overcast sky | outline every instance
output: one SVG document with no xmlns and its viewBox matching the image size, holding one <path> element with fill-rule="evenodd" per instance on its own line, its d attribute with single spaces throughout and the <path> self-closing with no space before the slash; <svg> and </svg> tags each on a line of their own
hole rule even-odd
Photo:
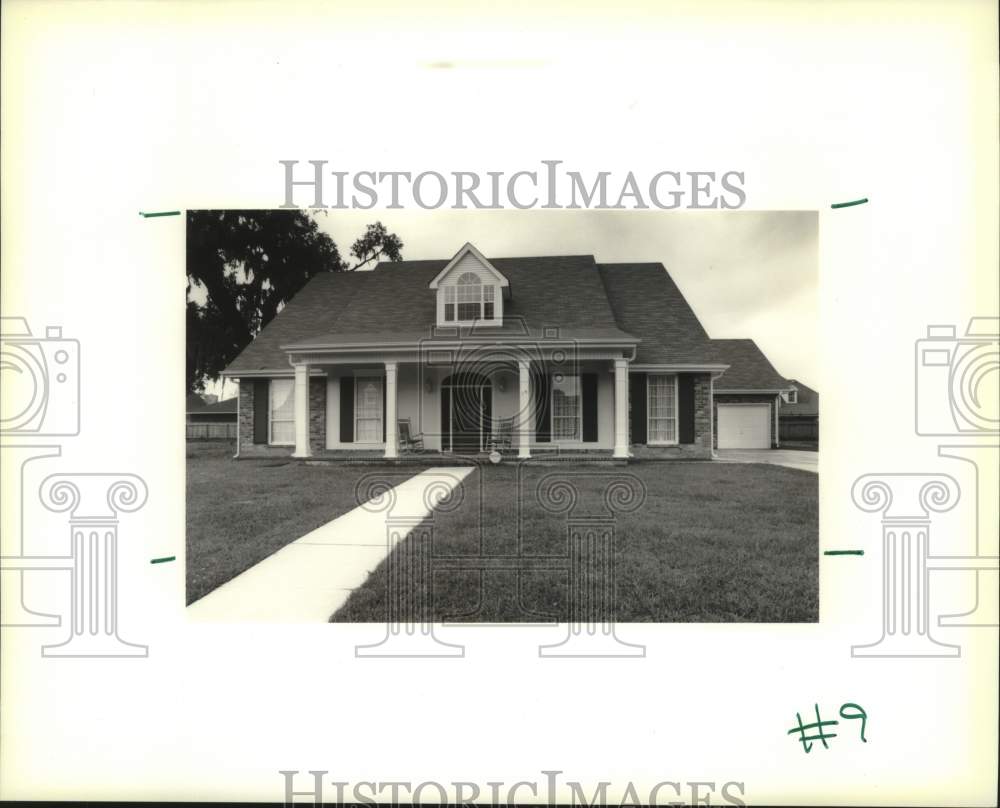
<svg viewBox="0 0 1000 808">
<path fill-rule="evenodd" d="M 812 211 L 772 212 L 742 211 L 680 212 L 649 211 L 546 211 L 472 210 L 466 211 L 346 210 L 317 215 L 319 226 L 331 235 L 344 257 L 367 223 L 379 220 L 402 239 L 404 259 L 448 259 L 468 240 L 489 258 L 565 254 L 593 254 L 598 262 L 661 262 L 667 268 L 712 338 L 752 337 L 781 374 L 813 386 L 817 361 L 818 214 Z"/>
</svg>

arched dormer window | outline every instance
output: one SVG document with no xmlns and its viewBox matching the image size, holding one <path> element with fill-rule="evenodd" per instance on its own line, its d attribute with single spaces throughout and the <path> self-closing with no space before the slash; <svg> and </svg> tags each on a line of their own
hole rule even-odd
<svg viewBox="0 0 1000 808">
<path fill-rule="evenodd" d="M 454 283 L 444 287 L 444 322 L 470 322 L 478 320 L 494 320 L 496 288 L 491 284 L 484 284 L 474 272 L 463 272 Z"/>
<path fill-rule="evenodd" d="M 466 243 L 427 286 L 437 294 L 436 321 L 438 326 L 483 324 L 490 326 L 502 325 L 504 317 L 504 301 L 510 298 L 510 285 L 506 277 L 493 266 L 473 245 Z"/>
</svg>

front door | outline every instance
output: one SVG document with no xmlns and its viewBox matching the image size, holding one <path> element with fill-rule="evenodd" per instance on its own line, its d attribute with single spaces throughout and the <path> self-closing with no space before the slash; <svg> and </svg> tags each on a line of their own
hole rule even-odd
<svg viewBox="0 0 1000 808">
<path fill-rule="evenodd" d="M 489 426 L 491 422 L 492 390 L 488 379 L 477 374 L 455 374 L 444 381 L 441 388 L 442 450 L 460 453 L 477 453 L 486 449 L 489 439 Z"/>
</svg>

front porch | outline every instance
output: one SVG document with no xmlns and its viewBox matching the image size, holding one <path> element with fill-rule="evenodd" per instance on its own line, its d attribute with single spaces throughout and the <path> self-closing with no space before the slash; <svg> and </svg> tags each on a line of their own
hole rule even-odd
<svg viewBox="0 0 1000 808">
<path fill-rule="evenodd" d="M 312 354 L 290 354 L 291 368 L 282 372 L 269 371 L 240 378 L 237 457 L 283 457 L 305 462 L 366 463 L 376 461 L 421 465 L 446 462 L 486 463 L 494 451 L 506 459 L 564 462 L 624 462 L 636 456 L 646 459 L 710 459 L 712 455 L 712 370 L 701 367 L 634 368 L 621 346 L 582 346 L 560 342 L 542 347 L 516 344 L 448 345 L 377 355 L 352 352 L 340 346 Z"/>
<path fill-rule="evenodd" d="M 438 464 L 450 456 L 486 459 L 491 451 L 524 460 L 539 454 L 549 458 L 590 459 L 595 456 L 625 460 L 628 456 L 628 362 L 583 358 L 570 363 L 565 353 L 549 361 L 529 360 L 437 363 L 393 360 L 378 363 L 297 362 L 290 377 L 240 381 L 240 456 L 282 455 L 301 460 L 369 462 L 373 459 L 418 461 L 426 455 Z M 422 451 L 416 453 L 406 443 L 407 434 L 418 440 Z"/>
</svg>

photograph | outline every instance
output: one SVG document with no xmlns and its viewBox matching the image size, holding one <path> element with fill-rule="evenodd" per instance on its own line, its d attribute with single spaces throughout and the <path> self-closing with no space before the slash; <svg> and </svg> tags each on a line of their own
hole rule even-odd
<svg viewBox="0 0 1000 808">
<path fill-rule="evenodd" d="M 1000 651 L 1000 18 L 999 0 L 705 0 L 519 3 L 385 0 L 1 0 L 0 26 L 0 804 L 747 806 L 996 806 Z"/>
<path fill-rule="evenodd" d="M 187 212 L 187 603 L 194 619 L 336 621 L 537 622 L 566 620 L 577 614 L 612 622 L 809 622 L 818 620 L 818 392 L 801 381 L 814 368 L 818 217 L 816 212 L 715 213 L 511 212 L 400 214 L 364 224 L 360 212 L 199 210 Z M 404 594 L 410 613 L 393 611 Z M 358 238 L 345 249 L 353 225 Z"/>
</svg>

